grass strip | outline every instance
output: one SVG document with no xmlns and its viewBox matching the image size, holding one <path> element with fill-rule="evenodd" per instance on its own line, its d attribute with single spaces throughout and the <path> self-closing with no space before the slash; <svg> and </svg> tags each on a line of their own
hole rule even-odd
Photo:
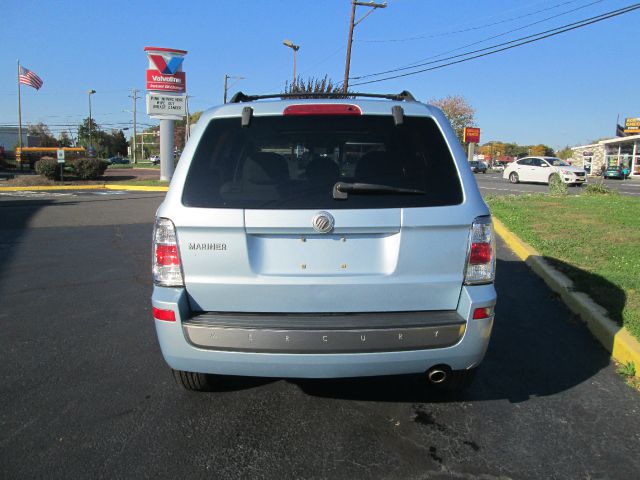
<svg viewBox="0 0 640 480">
<path fill-rule="evenodd" d="M 620 325 L 624 325 L 635 338 L 640 339 L 640 198 L 618 195 L 568 196 L 524 195 L 514 196 L 490 197 L 486 199 L 494 215 L 523 240 L 533 246 L 556 268 L 573 280 L 576 290 L 584 292 L 609 311 L 610 317 Z"/>
</svg>

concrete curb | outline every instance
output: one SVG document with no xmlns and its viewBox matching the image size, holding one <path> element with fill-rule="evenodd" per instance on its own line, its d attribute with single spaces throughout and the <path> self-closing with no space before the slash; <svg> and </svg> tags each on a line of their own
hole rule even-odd
<svg viewBox="0 0 640 480">
<path fill-rule="evenodd" d="M 611 354 L 616 361 L 625 364 L 632 361 L 636 367 L 636 376 L 640 377 L 640 342 L 631 335 L 626 328 L 620 326 L 609 318 L 607 311 L 582 292 L 575 291 L 571 280 L 553 267 L 532 247 L 521 240 L 494 217 L 493 219 L 495 231 L 513 252 L 531 268 L 554 292 L 558 293 L 565 304 L 585 321 L 589 329 L 598 340 Z"/>
<path fill-rule="evenodd" d="M 136 186 L 112 184 L 97 184 L 93 185 L 82 185 L 78 186 L 74 185 L 56 186 L 26 186 L 4 187 L 0 187 L 0 192 L 15 191 L 45 191 L 68 190 L 92 190 L 103 189 L 114 190 L 137 191 L 162 192 L 166 192 L 169 187 L 161 186 Z"/>
</svg>

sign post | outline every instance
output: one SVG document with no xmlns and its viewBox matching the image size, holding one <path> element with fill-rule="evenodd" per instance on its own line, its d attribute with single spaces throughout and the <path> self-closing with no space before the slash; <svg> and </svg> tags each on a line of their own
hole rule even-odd
<svg viewBox="0 0 640 480">
<path fill-rule="evenodd" d="M 65 160 L 65 153 L 64 149 L 57 149 L 57 161 L 60 166 L 61 172 L 61 182 L 63 182 L 63 176 Z"/>
<path fill-rule="evenodd" d="M 475 145 L 480 142 L 480 129 L 473 127 L 465 127 L 463 135 L 463 142 L 468 144 L 468 161 L 472 161 L 475 151 Z"/>
<path fill-rule="evenodd" d="M 160 180 L 169 181 L 173 175 L 174 167 L 174 121 L 183 119 L 186 112 L 186 76 L 182 68 L 182 64 L 187 51 L 158 47 L 144 47 L 149 61 L 149 67 L 146 72 L 147 100 L 147 113 L 151 118 L 160 119 Z"/>
</svg>

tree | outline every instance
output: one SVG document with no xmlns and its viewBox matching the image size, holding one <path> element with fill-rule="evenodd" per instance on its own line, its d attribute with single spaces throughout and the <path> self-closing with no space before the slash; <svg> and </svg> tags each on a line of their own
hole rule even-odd
<svg viewBox="0 0 640 480">
<path fill-rule="evenodd" d="M 37 138 L 38 144 L 41 147 L 57 147 L 58 143 L 57 139 L 52 135 L 47 125 L 43 123 L 36 123 L 38 124 L 28 126 L 28 135 Z"/>
<path fill-rule="evenodd" d="M 462 95 L 454 95 L 445 97 L 441 99 L 433 99 L 428 102 L 441 109 L 451 124 L 460 142 L 463 143 L 463 132 L 464 128 L 473 126 L 475 122 L 475 110 Z"/>
<path fill-rule="evenodd" d="M 122 156 L 127 156 L 128 152 L 128 142 L 124 134 L 123 130 L 118 130 L 114 129 L 108 136 L 109 144 L 109 148 L 108 155 L 111 156 L 117 155 Z"/>
<path fill-rule="evenodd" d="M 82 124 L 78 128 L 78 137 L 77 144 L 85 147 L 89 147 L 90 143 L 92 143 L 95 148 L 98 143 L 97 141 L 100 133 L 102 132 L 99 126 L 92 118 L 90 124 L 88 117 L 83 120 Z M 91 133 L 91 142 L 90 141 L 90 137 L 89 133 Z"/>
<path fill-rule="evenodd" d="M 556 151 L 556 156 L 564 160 L 571 158 L 572 158 L 573 154 L 573 152 L 569 146 L 565 146 L 565 147 L 557 152 Z"/>
<path fill-rule="evenodd" d="M 62 131 L 59 136 L 58 139 L 58 146 L 61 147 L 71 147 L 72 145 L 72 141 L 66 131 Z"/>
<path fill-rule="evenodd" d="M 550 147 L 547 146 L 543 144 L 539 144 L 530 147 L 530 152 L 529 154 L 533 156 L 553 156 L 554 154 L 554 150 Z"/>
</svg>

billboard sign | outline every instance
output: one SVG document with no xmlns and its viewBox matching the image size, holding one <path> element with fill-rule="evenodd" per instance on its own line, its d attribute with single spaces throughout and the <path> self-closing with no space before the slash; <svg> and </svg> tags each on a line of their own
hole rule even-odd
<svg viewBox="0 0 640 480">
<path fill-rule="evenodd" d="M 146 100 L 147 114 L 153 118 L 156 116 L 159 118 L 164 118 L 175 117 L 175 119 L 182 119 L 186 114 L 186 94 L 169 94 L 147 93 Z"/>
<path fill-rule="evenodd" d="M 186 77 L 185 73 L 182 69 L 182 64 L 187 51 L 158 47 L 144 47 L 149 61 L 148 69 L 146 71 L 146 82 L 147 90 L 154 91 L 178 93 L 182 93 L 186 92 Z"/>
<path fill-rule="evenodd" d="M 464 143 L 474 143 L 476 144 L 480 142 L 480 128 L 470 127 L 466 127 L 464 128 L 464 132 L 463 139 Z"/>
<path fill-rule="evenodd" d="M 625 120 L 625 124 L 624 133 L 635 134 L 640 134 L 640 117 L 635 117 L 637 118 L 626 118 Z"/>
</svg>

